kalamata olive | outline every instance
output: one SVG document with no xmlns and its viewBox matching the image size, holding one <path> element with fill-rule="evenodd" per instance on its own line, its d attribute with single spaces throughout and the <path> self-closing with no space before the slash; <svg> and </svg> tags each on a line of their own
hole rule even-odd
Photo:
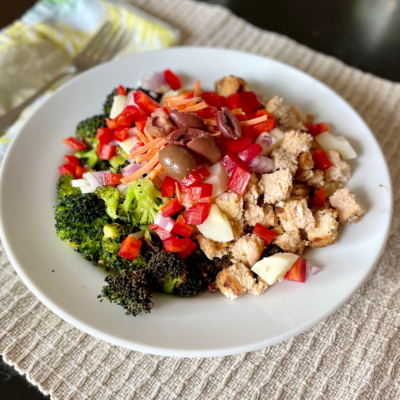
<svg viewBox="0 0 400 400">
<path fill-rule="evenodd" d="M 174 144 L 184 146 L 195 137 L 204 136 L 208 136 L 208 133 L 204 131 L 197 129 L 193 128 L 189 128 L 185 129 L 181 128 L 176 130 L 172 132 L 164 139 L 166 143 L 170 144 Z"/>
<path fill-rule="evenodd" d="M 226 107 L 221 107 L 222 109 L 217 112 L 216 117 L 217 126 L 220 131 L 226 138 L 231 139 L 239 139 L 241 136 L 242 130 L 239 122 L 235 115 Z"/>
<path fill-rule="evenodd" d="M 159 161 L 166 173 L 168 175 L 175 179 L 180 180 L 185 178 L 192 170 L 196 168 L 196 163 L 194 158 L 190 152 L 184 147 L 172 144 L 165 147 L 159 151 Z"/>
<path fill-rule="evenodd" d="M 172 123 L 165 112 L 166 111 L 160 110 L 156 110 L 158 111 L 153 112 L 146 122 L 145 129 L 153 136 L 158 138 L 167 136 L 171 131 L 173 127 Z"/>
<path fill-rule="evenodd" d="M 172 110 L 170 113 L 170 117 L 174 123 L 175 123 L 178 128 L 194 128 L 202 130 L 206 130 L 206 126 L 205 123 L 202 118 L 194 114 L 190 113 L 181 113 L 177 110 Z"/>
<path fill-rule="evenodd" d="M 219 162 L 221 158 L 221 153 L 220 149 L 214 139 L 210 137 L 206 136 L 201 136 L 193 139 L 187 143 L 187 147 L 192 151 L 200 155 L 205 158 L 213 164 Z"/>
</svg>

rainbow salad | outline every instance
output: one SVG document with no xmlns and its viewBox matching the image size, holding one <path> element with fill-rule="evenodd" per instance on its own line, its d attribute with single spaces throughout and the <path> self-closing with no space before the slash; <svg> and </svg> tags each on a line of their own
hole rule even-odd
<svg viewBox="0 0 400 400">
<path fill-rule="evenodd" d="M 342 226 L 362 220 L 366 209 L 344 184 L 350 179 L 351 169 L 346 161 L 357 156 L 349 142 L 342 136 L 331 134 L 326 123 L 314 123 L 314 116 L 309 114 L 304 118 L 296 107 L 287 107 L 277 95 L 265 101 L 240 78 L 228 75 L 215 83 L 215 91 L 203 91 L 198 80 L 192 88 L 182 89 L 180 77 L 170 70 L 144 76 L 137 89 L 120 86 L 107 96 L 101 113 L 79 123 L 74 136 L 63 141 L 71 150 L 59 168 L 61 175 L 58 182 L 58 201 L 55 211 L 57 235 L 87 260 L 110 272 L 98 297 L 122 306 L 128 314 L 148 313 L 153 308 L 152 293 L 158 291 L 185 297 L 198 295 L 202 291 L 210 293 L 219 292 L 233 300 L 247 294 L 260 295 L 277 282 L 288 280 L 302 283 L 320 271 L 302 256 L 306 248 L 317 248 L 335 244 Z"/>
</svg>

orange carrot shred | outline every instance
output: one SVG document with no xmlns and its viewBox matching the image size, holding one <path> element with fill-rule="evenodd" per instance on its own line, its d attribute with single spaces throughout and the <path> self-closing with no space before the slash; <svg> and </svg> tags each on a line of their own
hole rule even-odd
<svg viewBox="0 0 400 400">
<path fill-rule="evenodd" d="M 150 178 L 155 186 L 156 186 L 157 189 L 161 189 L 162 183 L 158 176 L 157 175 L 152 178 L 154 179 Z"/>
<path fill-rule="evenodd" d="M 268 117 L 267 115 L 262 115 L 264 116 L 259 117 L 246 121 L 241 121 L 239 122 L 241 126 L 249 126 L 254 125 L 265 121 L 269 118 Z"/>
<path fill-rule="evenodd" d="M 158 138 L 150 142 L 130 153 L 128 156 L 129 159 L 133 159 L 137 156 L 143 154 L 153 147 L 155 147 L 160 148 L 158 147 L 165 143 L 162 142 L 164 142 L 162 138 Z M 159 144 L 162 143 L 161 145 Z"/>
<path fill-rule="evenodd" d="M 192 106 L 185 108 L 184 111 L 187 112 L 198 111 L 205 108 L 209 107 L 209 105 L 203 101 L 202 102 Z"/>
<path fill-rule="evenodd" d="M 179 203 L 182 204 L 182 198 L 180 188 L 178 182 L 175 182 L 176 192 Z"/>
<path fill-rule="evenodd" d="M 144 128 L 144 133 L 149 142 L 153 141 L 154 139 L 154 137 L 150 134 L 146 128 Z"/>
<path fill-rule="evenodd" d="M 194 103 L 199 102 L 202 100 L 201 97 L 193 97 L 193 98 L 178 100 L 171 100 L 167 102 L 168 106 L 171 107 L 182 105 L 190 103 Z"/>
<path fill-rule="evenodd" d="M 151 171 L 152 168 L 157 164 L 159 160 L 158 155 L 158 151 L 153 158 L 151 160 L 138 170 L 127 176 L 122 178 L 121 182 L 125 184 L 129 183 L 139 178 L 145 174 Z"/>
<path fill-rule="evenodd" d="M 160 165 L 162 164 L 158 164 L 155 168 L 155 171 L 158 173 L 165 172 L 162 166 Z"/>
<path fill-rule="evenodd" d="M 136 131 L 137 135 L 141 141 L 145 144 L 149 143 L 149 141 L 143 133 L 142 133 L 137 129 Z"/>
<path fill-rule="evenodd" d="M 204 121 L 206 124 L 207 125 L 217 126 L 217 123 L 215 119 L 204 119 Z"/>
<path fill-rule="evenodd" d="M 143 155 L 136 156 L 135 159 L 136 163 L 141 163 L 141 162 L 150 160 L 158 151 L 158 149 L 157 148 L 153 148 L 147 153 Z"/>
<path fill-rule="evenodd" d="M 201 97 L 201 92 L 200 81 L 198 80 L 196 80 L 194 86 L 194 97 Z"/>
<path fill-rule="evenodd" d="M 231 112 L 235 115 L 245 115 L 245 114 L 241 108 L 239 108 L 237 109 L 231 110 Z"/>
</svg>

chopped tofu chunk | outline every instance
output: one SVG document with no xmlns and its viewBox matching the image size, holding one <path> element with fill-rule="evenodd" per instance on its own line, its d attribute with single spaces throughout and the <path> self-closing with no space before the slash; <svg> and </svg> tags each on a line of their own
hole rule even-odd
<svg viewBox="0 0 400 400">
<path fill-rule="evenodd" d="M 271 157 L 275 162 L 275 169 L 288 169 L 293 176 L 296 173 L 297 167 L 297 160 L 296 156 L 292 154 L 287 152 L 280 148 L 276 148 L 272 151 L 271 156 Z"/>
<path fill-rule="evenodd" d="M 320 170 L 314 170 L 313 172 L 313 176 L 309 179 L 307 180 L 307 184 L 314 187 L 319 188 L 323 187 L 325 185 L 325 181 L 324 176 L 325 178 L 324 171 Z"/>
<path fill-rule="evenodd" d="M 272 227 L 277 225 L 277 218 L 274 212 L 273 206 L 267 204 L 262 207 L 252 204 L 247 204 L 246 202 L 244 216 L 245 222 L 249 225 L 254 226 L 258 223 L 266 227 Z"/>
<path fill-rule="evenodd" d="M 306 231 L 308 236 L 309 244 L 310 248 L 318 248 L 327 246 L 335 243 L 338 237 L 338 231 L 339 225 L 338 218 L 338 214 L 336 210 L 330 208 L 330 209 L 319 210 L 314 213 L 315 222 L 306 227 Z"/>
<path fill-rule="evenodd" d="M 336 191 L 329 199 L 331 206 L 337 210 L 341 226 L 342 225 L 346 225 L 351 222 L 357 223 L 362 219 L 366 212 L 365 208 L 359 201 L 353 193 L 347 188 L 343 188 Z"/>
<path fill-rule="evenodd" d="M 290 232 L 285 232 L 282 234 L 275 236 L 273 243 L 280 247 L 283 251 L 299 255 L 302 255 L 306 246 L 307 242 L 302 239 L 299 231 L 292 231 Z"/>
<path fill-rule="evenodd" d="M 298 200 L 305 199 L 308 205 L 311 201 L 311 194 L 310 187 L 306 184 L 294 184 L 293 187 L 291 194 L 290 199 L 294 199 Z"/>
<path fill-rule="evenodd" d="M 305 182 L 313 178 L 313 173 L 312 169 L 314 166 L 314 164 L 311 153 L 307 152 L 304 152 L 299 155 L 298 160 L 298 168 L 294 178 L 295 181 L 304 182 Z"/>
<path fill-rule="evenodd" d="M 251 267 L 259 260 L 264 249 L 264 241 L 257 236 L 252 234 L 248 234 L 239 238 L 239 239 L 230 246 L 230 250 L 234 259 L 243 263 Z"/>
<path fill-rule="evenodd" d="M 247 82 L 240 78 L 233 76 L 225 76 L 225 77 L 219 80 L 215 83 L 216 91 L 217 95 L 226 97 L 230 95 L 247 89 Z"/>
<path fill-rule="evenodd" d="M 243 212 L 243 198 L 237 194 L 231 191 L 227 191 L 218 196 L 215 201 L 218 206 L 225 215 L 231 220 L 241 220 Z"/>
<path fill-rule="evenodd" d="M 325 183 L 325 197 L 328 198 L 334 194 L 337 190 L 343 188 L 343 184 L 339 182 L 335 181 L 330 181 Z"/>
<path fill-rule="evenodd" d="M 209 259 L 212 260 L 216 257 L 220 258 L 229 253 L 228 247 L 229 243 L 219 242 L 214 241 L 206 237 L 199 233 L 193 237 L 194 240 Z"/>
<path fill-rule="evenodd" d="M 281 145 L 282 149 L 298 157 L 302 152 L 309 152 L 311 148 L 312 136 L 306 133 L 294 130 L 290 130 L 292 131 L 286 133 Z"/>
<path fill-rule="evenodd" d="M 278 201 L 285 200 L 289 197 L 293 186 L 292 176 L 289 170 L 280 170 L 270 174 L 264 174 L 259 182 L 259 186 L 264 193 L 264 203 L 274 204 Z"/>
<path fill-rule="evenodd" d="M 290 199 L 285 202 L 279 202 L 275 208 L 281 225 L 286 232 L 295 231 L 306 228 L 309 224 L 315 222 L 313 215 L 311 211 L 308 207 L 307 202 L 305 199 L 298 200 L 294 199 Z"/>
<path fill-rule="evenodd" d="M 266 110 L 274 115 L 274 117 L 279 124 L 285 125 L 291 129 L 299 129 L 304 130 L 306 129 L 301 119 L 301 117 L 297 112 L 293 112 L 293 109 L 291 109 L 287 106 L 282 103 L 282 99 L 277 96 L 273 96 L 270 100 L 266 102 L 265 106 Z"/>
<path fill-rule="evenodd" d="M 232 300 L 239 298 L 247 292 L 257 295 L 264 293 L 268 289 L 268 284 L 260 278 L 256 281 L 252 271 L 242 263 L 237 262 L 219 272 L 216 279 L 216 283 L 222 294 Z"/>
<path fill-rule="evenodd" d="M 325 179 L 329 181 L 336 181 L 344 183 L 350 179 L 351 173 L 351 169 L 348 163 L 344 161 L 339 151 L 335 150 L 328 150 L 326 153 L 328 157 L 332 164 L 332 166 L 325 171 Z"/>
</svg>

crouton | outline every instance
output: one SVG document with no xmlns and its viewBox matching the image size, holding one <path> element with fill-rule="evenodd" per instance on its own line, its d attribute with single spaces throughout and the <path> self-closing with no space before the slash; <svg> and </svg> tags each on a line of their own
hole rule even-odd
<svg viewBox="0 0 400 400">
<path fill-rule="evenodd" d="M 359 201 L 353 193 L 347 188 L 343 188 L 336 191 L 329 199 L 331 206 L 337 210 L 341 226 L 342 225 L 346 225 L 351 222 L 357 223 L 362 219 L 366 212 L 365 208 Z"/>
<path fill-rule="evenodd" d="M 243 195 L 243 197 L 245 204 L 257 204 L 258 199 L 261 193 L 261 190 L 259 186 L 259 180 L 254 172 L 253 173 L 252 171 L 251 176 L 245 191 Z"/>
<path fill-rule="evenodd" d="M 274 212 L 273 206 L 267 204 L 262 207 L 252 204 L 246 204 L 244 214 L 245 222 L 249 225 L 254 226 L 258 223 L 266 227 L 272 227 L 277 225 L 277 218 Z"/>
<path fill-rule="evenodd" d="M 230 250 L 234 259 L 243 263 L 251 267 L 259 260 L 264 249 L 264 241 L 259 237 L 252 234 L 248 234 L 241 237 L 230 246 Z"/>
<path fill-rule="evenodd" d="M 243 227 L 244 229 L 244 226 L 243 219 L 239 220 L 231 220 L 229 221 L 231 225 L 233 234 L 234 240 L 238 240 L 244 232 Z"/>
<path fill-rule="evenodd" d="M 294 130 L 290 130 L 292 131 L 287 132 L 284 137 L 282 143 L 280 147 L 284 150 L 298 157 L 302 152 L 309 152 L 311 148 L 312 136 L 306 133 Z"/>
<path fill-rule="evenodd" d="M 293 176 L 296 173 L 297 167 L 297 160 L 296 156 L 292 154 L 287 152 L 280 148 L 276 148 L 272 151 L 271 156 L 275 163 L 275 169 L 288 169 Z"/>
<path fill-rule="evenodd" d="M 343 184 L 339 182 L 335 181 L 330 181 L 325 183 L 325 197 L 328 198 L 334 194 L 337 190 L 343 188 Z"/>
<path fill-rule="evenodd" d="M 222 294 L 232 300 L 239 298 L 247 292 L 257 295 L 264 293 L 269 286 L 266 282 L 259 278 L 257 282 L 252 271 L 242 263 L 236 262 L 231 265 L 230 267 L 226 268 L 219 272 L 216 278 L 216 283 Z"/>
<path fill-rule="evenodd" d="M 218 206 L 225 215 L 231 220 L 238 220 L 242 219 L 243 209 L 243 198 L 237 194 L 231 191 L 228 191 L 221 194 L 217 197 L 215 201 Z"/>
<path fill-rule="evenodd" d="M 226 97 L 230 95 L 241 91 L 245 91 L 247 88 L 247 82 L 240 78 L 233 76 L 225 76 L 225 77 L 219 80 L 215 83 L 216 93 L 217 95 Z"/>
<path fill-rule="evenodd" d="M 228 247 L 229 243 L 220 242 L 216 242 L 210 239 L 199 233 L 193 236 L 194 240 L 200 248 L 211 261 L 216 257 L 220 258 L 229 253 Z"/>
<path fill-rule="evenodd" d="M 344 183 L 350 179 L 351 173 L 351 169 L 348 163 L 342 159 L 340 152 L 336 150 L 328 150 L 326 153 L 328 157 L 332 164 L 332 166 L 325 170 L 325 179 L 328 181 L 336 181 Z"/>
<path fill-rule="evenodd" d="M 318 210 L 314 213 L 315 223 L 310 224 L 306 228 L 307 235 L 309 242 L 309 246 L 312 248 L 318 248 L 323 247 L 334 244 L 338 237 L 338 230 L 339 226 L 338 217 L 338 212 L 335 210 L 330 208 L 328 209 Z"/>
<path fill-rule="evenodd" d="M 285 252 L 289 252 L 295 254 L 302 255 L 305 249 L 307 242 L 302 239 L 299 231 L 293 231 L 289 232 L 285 232 L 281 234 L 276 235 L 272 243 L 278 246 Z"/>
<path fill-rule="evenodd" d="M 305 182 L 313 178 L 314 175 L 312 169 L 314 166 L 314 164 L 311 153 L 307 152 L 302 152 L 298 157 L 298 166 L 297 171 L 294 178 L 295 181 L 304 182 Z"/>
<path fill-rule="evenodd" d="M 264 174 L 259 182 L 259 186 L 264 193 L 264 203 L 274 204 L 278 201 L 285 200 L 289 197 L 293 186 L 292 176 L 289 170 L 280 170 L 274 172 L 270 174 Z"/>
<path fill-rule="evenodd" d="M 294 184 L 291 193 L 290 199 L 294 199 L 298 200 L 305 199 L 308 205 L 311 203 L 311 194 L 310 187 L 306 184 Z"/>
<path fill-rule="evenodd" d="M 286 232 L 295 231 L 306 228 L 309 224 L 315 222 L 313 215 L 311 211 L 308 207 L 306 199 L 296 200 L 298 199 L 290 199 L 286 201 L 278 203 L 275 208 L 278 218 L 282 227 Z"/>
<path fill-rule="evenodd" d="M 284 233 L 284 232 L 283 228 L 279 225 L 276 226 L 271 229 L 274 233 L 275 232 L 276 235 L 280 235 Z"/>
<path fill-rule="evenodd" d="M 306 129 L 301 118 L 298 114 L 282 103 L 282 99 L 277 96 L 273 96 L 270 100 L 266 102 L 265 107 L 267 111 L 273 114 L 276 121 L 280 124 L 285 125 L 291 129 L 304 130 Z"/>
<path fill-rule="evenodd" d="M 314 187 L 319 188 L 323 187 L 325 185 L 324 172 L 325 171 L 319 170 L 313 170 L 313 176 L 307 180 L 307 184 Z"/>
</svg>

